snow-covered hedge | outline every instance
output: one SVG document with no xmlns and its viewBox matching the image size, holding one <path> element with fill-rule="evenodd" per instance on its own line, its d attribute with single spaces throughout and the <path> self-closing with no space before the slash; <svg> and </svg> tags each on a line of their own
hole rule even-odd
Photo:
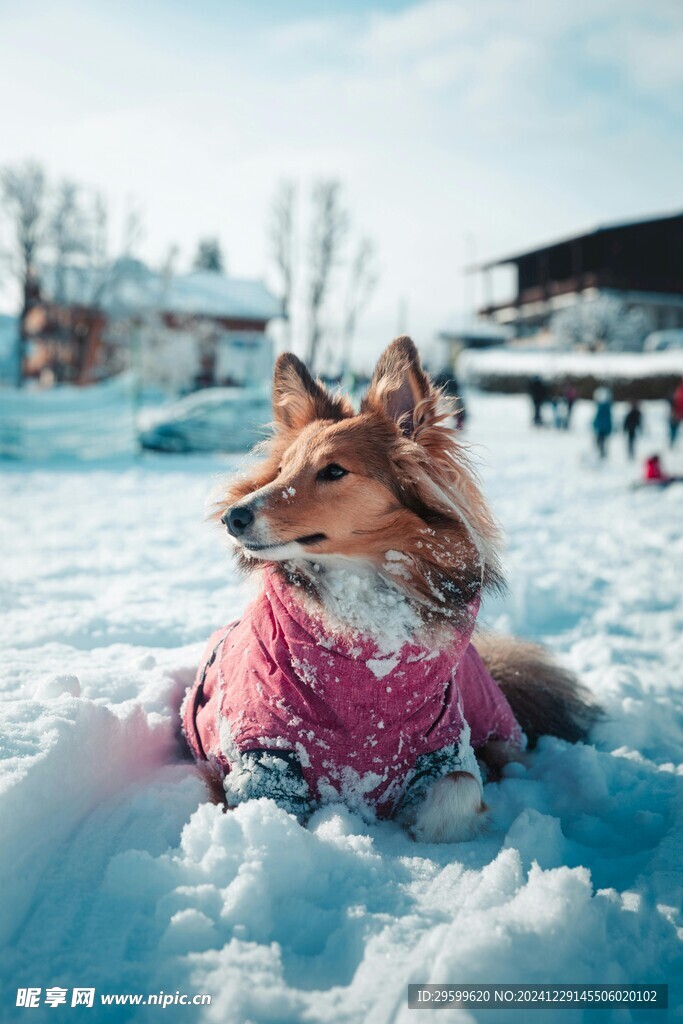
<svg viewBox="0 0 683 1024">
<path fill-rule="evenodd" d="M 134 408 L 131 377 L 126 376 L 88 387 L 62 386 L 46 390 L 4 388 L 0 394 L 0 457 L 25 460 L 77 459 L 82 460 L 102 459 L 131 453 L 137 449 Z"/>
<path fill-rule="evenodd" d="M 548 383 L 560 386 L 569 380 L 576 388 L 580 397 L 591 398 L 597 386 L 608 384 L 618 400 L 666 399 L 670 396 L 683 375 L 683 351 L 675 350 L 652 353 L 612 353 L 521 351 L 512 349 L 498 348 L 485 351 L 468 350 L 462 353 L 458 362 L 458 378 L 466 384 L 485 391 L 511 394 L 527 392 L 531 378 L 537 374 Z"/>
</svg>

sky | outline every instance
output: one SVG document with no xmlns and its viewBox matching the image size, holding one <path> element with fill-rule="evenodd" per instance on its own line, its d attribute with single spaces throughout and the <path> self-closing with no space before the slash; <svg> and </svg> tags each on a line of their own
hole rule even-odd
<svg viewBox="0 0 683 1024">
<path fill-rule="evenodd" d="M 218 235 L 233 276 L 262 277 L 277 289 L 267 233 L 270 202 L 280 178 L 299 182 L 298 256 L 306 257 L 307 196 L 316 177 L 341 180 L 352 229 L 326 313 L 333 341 L 340 319 L 350 256 L 360 237 L 370 235 L 378 246 L 379 282 L 355 340 L 357 360 L 368 360 L 399 330 L 409 330 L 421 344 L 471 310 L 481 298 L 480 282 L 463 276 L 463 266 L 605 223 L 683 209 L 683 4 L 678 0 L 489 0 L 398 2 L 371 0 L 206 0 L 193 4 L 175 0 L 0 2 L 0 166 L 35 157 L 55 181 L 66 177 L 103 190 L 119 227 L 129 207 L 142 210 L 145 228 L 140 255 L 159 264 L 173 244 L 179 246 L 178 269 L 189 265 L 199 236 Z M 500 298 L 511 283 L 504 273 L 495 285 Z M 5 280 L 2 305 L 13 302 Z M 299 290 L 306 288 L 305 272 L 298 271 Z"/>
</svg>

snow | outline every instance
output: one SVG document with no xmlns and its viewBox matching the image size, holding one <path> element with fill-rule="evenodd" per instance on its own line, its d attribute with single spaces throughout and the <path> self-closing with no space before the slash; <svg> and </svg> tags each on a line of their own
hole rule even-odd
<svg viewBox="0 0 683 1024">
<path fill-rule="evenodd" d="M 500 347 L 487 350 L 466 350 L 459 356 L 458 371 L 465 383 L 475 381 L 491 373 L 530 376 L 536 374 L 552 379 L 561 379 L 567 377 L 593 377 L 607 381 L 618 379 L 632 379 L 683 374 L 683 349 L 670 349 L 665 351 L 641 353 L 544 351 Z"/>
<path fill-rule="evenodd" d="M 154 272 L 137 260 L 128 260 L 100 270 L 86 267 L 70 266 L 60 270 L 59 281 L 65 301 L 72 304 L 92 305 L 94 296 L 99 295 L 104 308 L 114 315 L 126 309 L 144 310 L 149 309 L 178 314 L 265 321 L 282 315 L 281 303 L 267 288 L 263 281 L 255 279 L 232 278 L 218 272 L 198 271 L 170 276 Z M 44 294 L 49 297 L 57 290 L 56 268 L 45 264 L 39 269 Z"/>
<path fill-rule="evenodd" d="M 143 446 L 162 451 L 185 452 L 240 452 L 262 439 L 265 433 L 264 422 L 270 418 L 272 403 L 269 387 L 219 387 L 202 389 L 173 402 L 158 404 L 158 398 L 152 394 L 150 404 L 140 408 L 143 396 L 138 394 L 132 375 L 125 373 L 98 384 L 85 387 L 65 385 L 44 390 L 34 387 L 0 389 L 0 457 L 37 462 L 100 462 L 116 456 L 128 458 L 139 449 L 138 437 Z"/>
<path fill-rule="evenodd" d="M 48 459 L 84 461 L 110 459 L 114 456 L 130 456 L 137 448 L 133 377 L 127 373 L 87 388 L 66 385 L 44 390 L 33 388 L 0 388 L 0 458 L 44 461 Z"/>
<path fill-rule="evenodd" d="M 163 307 L 178 313 L 197 313 L 207 316 L 225 317 L 229 316 L 258 320 L 268 320 L 282 315 L 281 305 L 278 299 L 269 292 L 262 281 L 229 278 L 219 273 L 203 271 L 197 271 L 172 278 L 168 294 L 163 300 Z"/>
<path fill-rule="evenodd" d="M 343 557 L 318 555 L 314 568 L 318 573 L 322 564 L 326 571 L 316 579 L 319 592 L 324 595 L 325 615 L 325 627 L 333 633 L 341 632 L 353 638 L 370 637 L 377 648 L 378 656 L 365 662 L 377 678 L 382 678 L 393 670 L 400 660 L 400 650 L 406 642 L 418 642 L 421 621 L 414 607 L 390 580 L 378 588 L 375 572 Z M 318 605 L 312 602 L 308 611 L 315 615 L 319 614 Z M 359 652 L 363 646 L 359 643 Z"/>
<path fill-rule="evenodd" d="M 17 986 L 95 986 L 99 992 L 210 992 L 212 1006 L 178 1010 L 171 1019 L 230 1022 L 414 1022 L 432 1017 L 407 1007 L 408 982 L 670 982 L 670 1006 L 680 1003 L 683 886 L 681 882 L 683 735 L 681 560 L 683 487 L 631 491 L 637 469 L 626 463 L 622 437 L 612 437 L 608 464 L 599 467 L 591 450 L 589 403 L 578 402 L 572 432 L 532 431 L 524 399 L 470 396 L 468 432 L 482 463 L 486 490 L 508 534 L 509 592 L 485 603 L 486 622 L 547 643 L 599 696 L 608 711 L 590 746 L 545 739 L 526 765 L 510 765 L 502 782 L 484 787 L 492 819 L 485 835 L 454 847 L 415 843 L 395 822 L 369 823 L 339 804 L 316 812 L 306 829 L 269 801 L 252 801 L 227 814 L 208 801 L 203 782 L 177 743 L 178 708 L 210 631 L 241 613 L 251 589 L 233 570 L 223 532 L 205 520 L 205 496 L 235 462 L 214 457 L 152 456 L 90 468 L 5 465 L 2 471 L 1 677 L 0 874 L 4 1020 L 25 1019 L 14 1003 Z M 664 450 L 665 403 L 646 404 L 642 455 Z M 496 1015 L 445 1011 L 438 1020 L 498 1022 Z M 144 1008 L 106 1018 L 151 1021 L 156 1014 Z M 670 472 L 683 471 L 681 451 L 663 456 Z M 600 1021 L 633 1020 L 628 1011 L 604 1010 Z M 588 1020 L 575 1011 L 553 1013 L 552 1022 Z M 51 1009 L 39 1008 L 31 1019 L 50 1019 Z"/>
</svg>

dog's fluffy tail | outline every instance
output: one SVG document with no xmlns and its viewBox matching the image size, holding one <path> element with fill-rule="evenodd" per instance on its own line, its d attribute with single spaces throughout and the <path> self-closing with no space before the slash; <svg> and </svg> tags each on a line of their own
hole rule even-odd
<svg viewBox="0 0 683 1024">
<path fill-rule="evenodd" d="M 572 673 L 556 664 L 545 649 L 535 644 L 505 636 L 487 633 L 477 633 L 474 644 L 488 670 L 504 694 L 527 737 L 530 747 L 534 746 L 541 735 L 551 735 L 573 742 L 585 739 L 593 725 L 602 716 L 602 711 L 589 692 Z"/>
</svg>

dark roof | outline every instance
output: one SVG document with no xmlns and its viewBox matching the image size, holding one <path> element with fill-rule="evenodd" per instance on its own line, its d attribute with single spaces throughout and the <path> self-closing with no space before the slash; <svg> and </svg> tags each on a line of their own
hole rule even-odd
<svg viewBox="0 0 683 1024">
<path fill-rule="evenodd" d="M 646 225 L 660 224 L 683 219 L 683 211 L 656 217 L 628 221 L 603 225 L 583 233 L 563 238 L 547 244 L 532 248 L 516 254 L 467 267 L 468 271 L 478 271 L 508 264 L 516 263 L 526 257 L 545 252 L 558 246 L 565 245 L 572 242 L 582 241 L 588 238 L 609 232 L 618 231 Z"/>
</svg>

